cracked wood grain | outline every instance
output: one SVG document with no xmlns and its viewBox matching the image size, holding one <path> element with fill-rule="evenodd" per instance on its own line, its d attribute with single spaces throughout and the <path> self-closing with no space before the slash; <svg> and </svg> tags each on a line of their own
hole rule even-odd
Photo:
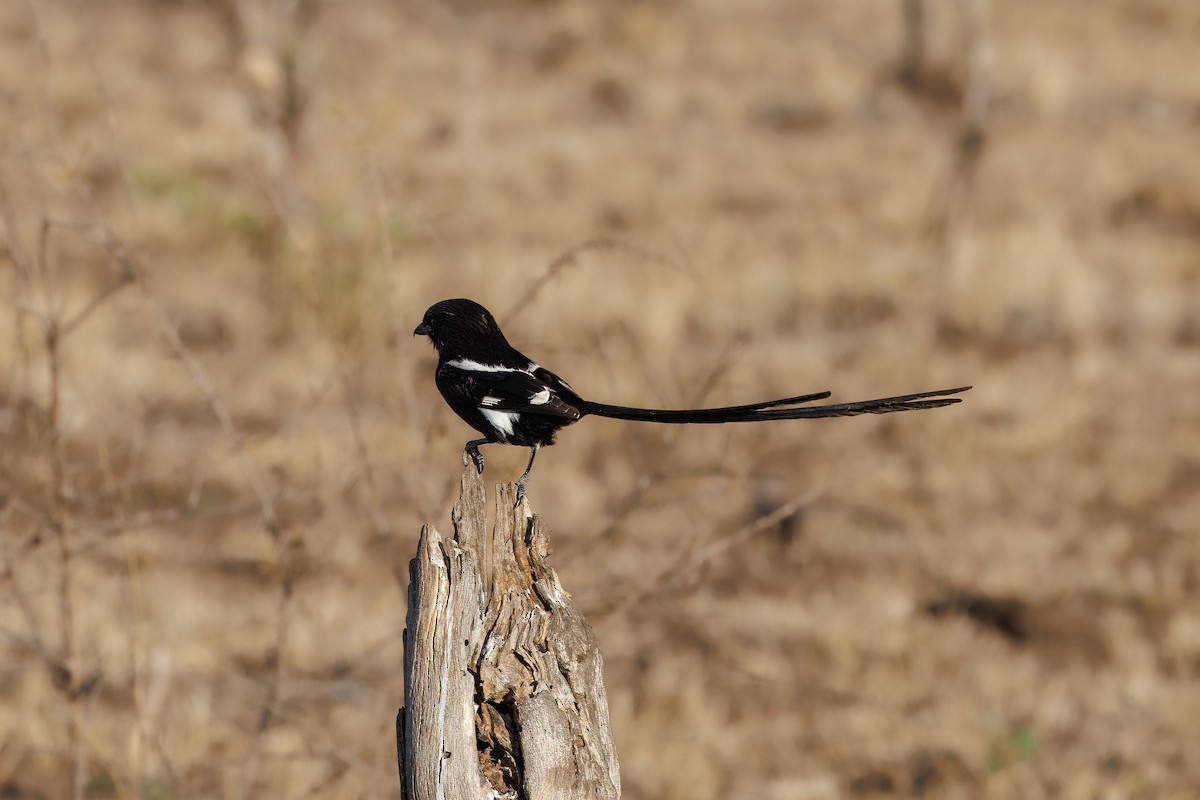
<svg viewBox="0 0 1200 800">
<path fill-rule="evenodd" d="M 610 729 L 600 650 L 591 628 L 547 561 L 550 554 L 547 527 L 530 511 L 527 500 L 516 506 L 514 484 L 497 486 L 495 524 L 489 536 L 483 482 L 465 456 L 459 499 L 452 513 L 454 536 L 448 540 L 429 524 L 422 529 L 415 558 L 410 563 L 409 605 L 404 639 L 406 705 L 397 715 L 397 743 L 402 795 L 407 800 L 510 798 L 517 800 L 607 800 L 621 796 L 618 765 Z"/>
</svg>

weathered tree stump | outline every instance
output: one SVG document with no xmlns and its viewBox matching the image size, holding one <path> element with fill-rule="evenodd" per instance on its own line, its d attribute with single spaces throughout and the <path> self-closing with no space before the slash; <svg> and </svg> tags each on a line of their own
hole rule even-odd
<svg viewBox="0 0 1200 800">
<path fill-rule="evenodd" d="M 518 798 L 523 800 L 608 799 L 620 796 L 618 765 L 610 728 L 600 652 L 591 628 L 546 561 L 550 552 L 545 525 L 530 511 L 527 500 L 515 506 L 515 485 L 504 484 L 497 487 L 495 525 L 490 538 L 486 530 L 486 501 L 483 481 L 465 456 L 459 499 L 453 510 L 454 539 L 448 541 L 431 525 L 424 525 L 410 571 L 407 624 L 404 636 L 406 705 L 397 716 L 398 763 L 404 800 L 460 800 Z"/>
</svg>

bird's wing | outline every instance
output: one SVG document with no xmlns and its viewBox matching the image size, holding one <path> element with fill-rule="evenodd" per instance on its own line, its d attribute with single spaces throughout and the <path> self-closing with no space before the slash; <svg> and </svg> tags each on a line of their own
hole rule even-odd
<svg viewBox="0 0 1200 800">
<path fill-rule="evenodd" d="M 530 373 L 537 379 L 551 388 L 556 395 L 572 405 L 577 405 L 581 404 L 581 398 L 566 381 L 556 374 L 545 368 L 534 364 Z"/>
<path fill-rule="evenodd" d="M 455 370 L 457 379 L 463 381 L 479 409 L 548 415 L 574 420 L 581 416 L 579 409 L 562 399 L 554 388 L 528 372 L 514 369 L 470 370 L 448 367 Z"/>
</svg>

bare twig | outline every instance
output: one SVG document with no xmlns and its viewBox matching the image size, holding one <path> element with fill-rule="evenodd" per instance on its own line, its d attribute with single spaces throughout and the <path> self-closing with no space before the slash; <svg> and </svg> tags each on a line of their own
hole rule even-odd
<svg viewBox="0 0 1200 800">
<path fill-rule="evenodd" d="M 612 250 L 632 256 L 640 261 L 674 269 L 679 269 L 671 261 L 657 254 L 634 245 L 614 238 L 603 237 L 584 241 L 572 246 L 552 260 L 544 271 L 525 291 L 500 319 L 506 324 L 525 310 L 556 276 L 568 268 L 579 265 L 578 256 L 586 252 L 597 250 Z"/>
<path fill-rule="evenodd" d="M 111 228 L 96 215 L 101 244 L 123 272 L 133 276 L 140 289 L 143 301 L 154 317 L 160 331 L 176 355 L 185 366 L 218 422 L 257 500 L 261 523 L 274 542 L 280 565 L 280 592 L 276 615 L 276 633 L 271 652 L 272 667 L 241 784 L 249 797 L 255 790 L 262 755 L 263 735 L 270 723 L 284 673 L 295 576 L 291 537 L 281 524 L 273 497 L 246 451 L 244 440 L 233 421 L 231 413 L 203 368 L 183 341 L 178 330 L 151 289 L 145 271 Z"/>
<path fill-rule="evenodd" d="M 100 243 L 125 273 L 133 276 L 140 289 L 144 303 L 151 312 L 160 331 L 176 355 L 188 370 L 195 384 L 199 388 L 229 443 L 248 483 L 259 502 L 264 526 L 273 537 L 279 536 L 279 523 L 272 496 L 246 452 L 242 436 L 235 426 L 230 411 L 216 390 L 206 372 L 183 341 L 177 328 L 151 289 L 145 273 L 112 229 L 100 222 Z"/>
<path fill-rule="evenodd" d="M 152 734 L 147 701 L 148 697 L 143 654 L 147 651 L 144 637 L 142 609 L 146 607 L 142 597 L 141 572 L 129 528 L 125 524 L 129 486 L 121 487 L 114 471 L 108 447 L 102 441 L 98 448 L 98 460 L 107 493 L 116 498 L 111 520 L 116 525 L 124 554 L 125 588 L 127 592 L 124 601 L 127 618 L 123 627 L 127 636 L 127 643 L 134 709 L 134 722 L 129 733 L 129 783 L 134 787 L 142 787 L 145 774 L 145 744 Z"/>
<path fill-rule="evenodd" d="M 36 613 L 28 595 L 20 584 L 18 574 L 13 567 L 16 559 L 9 559 L 5 569 L 0 572 L 0 578 L 6 582 L 17 608 L 24 619 L 27 630 L 26 637 L 17 637 L 9 632 L 4 633 L 11 638 L 19 638 L 23 641 L 28 641 L 37 652 L 53 658 L 57 664 L 57 658 L 49 646 L 42 640 L 41 629 Z"/>
<path fill-rule="evenodd" d="M 59 226 L 43 215 L 37 229 L 36 248 L 33 258 L 26 257 L 19 245 L 16 216 L 6 187 L 0 186 L 0 197 L 7 239 L 5 254 L 13 265 L 16 281 L 12 307 L 34 318 L 40 325 L 46 377 L 45 423 L 41 435 L 49 476 L 44 504 L 26 505 L 31 516 L 53 533 L 58 575 L 56 590 L 60 640 L 53 658 L 46 662 L 67 706 L 67 748 L 71 762 L 71 797 L 83 798 L 88 772 L 83 702 L 98 679 L 98 671 L 85 671 L 80 661 L 73 580 L 76 528 L 68 510 L 71 493 L 67 484 L 63 424 L 63 348 L 68 337 L 128 281 L 123 280 L 97 294 L 80 311 L 67 318 L 63 308 L 58 266 L 51 255 L 51 232 Z M 26 365 L 33 356 L 24 346 L 22 322 L 18 313 L 17 330 Z M 9 577 L 19 605 L 24 605 L 14 573 Z M 31 635 L 36 636 L 36 623 L 30 615 Z"/>
<path fill-rule="evenodd" d="M 902 0 L 904 28 L 904 39 L 899 70 L 899 76 L 902 81 L 911 85 L 918 83 L 925 67 L 927 42 L 926 27 L 925 0 Z"/>
<path fill-rule="evenodd" d="M 52 296 L 53 287 L 58 283 L 52 275 L 48 250 L 49 224 L 44 218 L 39 228 L 36 257 L 37 273 L 43 296 L 42 305 L 46 314 L 43 323 L 43 344 L 45 348 L 48 385 L 46 435 L 51 477 L 46 506 L 51 527 L 56 536 L 59 574 L 58 593 L 60 634 L 59 657 L 62 670 L 56 673 L 56 684 L 62 691 L 68 705 L 68 748 L 72 762 L 72 799 L 83 800 L 87 777 L 87 760 L 83 745 L 80 694 L 77 690 L 80 670 L 76 660 L 75 620 L 72 584 L 72 558 L 71 525 L 66 510 L 66 492 L 61 420 L 61 379 L 62 371 L 61 350 L 60 299 Z"/>
<path fill-rule="evenodd" d="M 91 314 L 113 295 L 133 282 L 132 274 L 123 273 L 116 281 L 98 293 L 81 309 L 68 319 L 61 325 L 60 336 L 64 337 L 68 335 L 81 325 Z"/>
<path fill-rule="evenodd" d="M 51 474 L 45 517 L 56 536 L 59 573 L 58 608 L 62 637 L 56 657 L 60 666 L 54 670 L 55 684 L 65 696 L 69 711 L 67 743 L 72 763 L 71 796 L 78 800 L 84 796 L 87 774 L 87 747 L 82 722 L 82 702 L 100 675 L 95 672 L 84 679 L 79 659 L 72 581 L 73 529 L 69 513 L 63 448 L 62 411 L 62 350 L 66 337 L 75 331 L 126 284 L 138 283 L 143 299 L 163 335 L 207 399 L 256 497 L 262 523 L 277 545 L 284 568 L 275 659 L 276 667 L 269 689 L 266 710 L 273 706 L 282 668 L 292 576 L 290 556 L 271 495 L 250 460 L 228 410 L 200 365 L 189 351 L 148 284 L 147 276 L 112 229 L 105 223 L 86 187 L 77 181 L 71 184 L 91 213 L 95 229 L 101 230 L 100 243 L 119 268 L 117 279 L 70 317 L 62 311 L 62 295 L 57 293 L 57 265 L 49 256 L 50 215 L 42 211 L 34 269 L 26 266 L 31 260 L 22 258 L 14 235 L 15 217 L 5 191 L 5 223 L 10 235 L 6 255 L 17 267 L 16 307 L 40 320 L 49 386 L 45 428 L 46 452 Z M 50 151 L 61 164 L 60 126 L 54 103 L 54 74 L 39 2 L 29 0 L 44 69 L 42 97 L 50 130 Z M 106 120 L 119 170 L 126 183 L 126 200 L 132 205 L 126 168 L 120 157 L 110 115 Z M 102 99 L 108 100 L 94 53 L 88 53 Z M 256 738 L 254 754 L 260 749 L 261 735 Z M 18 338 L 23 323 L 18 319 Z M 258 763 L 255 754 L 249 763 Z"/>
<path fill-rule="evenodd" d="M 279 553 L 282 558 L 281 571 L 281 589 L 277 604 L 275 637 L 272 647 L 272 671 L 268 681 L 266 694 L 261 704 L 253 741 L 241 783 L 243 797 L 253 797 L 257 789 L 257 779 L 262 757 L 263 736 L 270 724 L 278 701 L 281 684 L 285 675 L 286 651 L 289 639 L 291 606 L 294 593 L 295 572 L 290 543 L 280 540 Z"/>
<path fill-rule="evenodd" d="M 652 490 L 666 478 L 679 476 L 680 472 L 656 469 L 639 475 L 632 488 L 620 499 L 612 498 L 607 505 L 612 509 L 607 516 L 601 529 L 572 555 L 564 558 L 564 565 L 569 565 L 577 559 L 589 557 L 598 546 L 611 546 L 618 529 L 631 515 L 644 506 Z M 739 347 L 743 344 L 746 338 L 739 334 L 729 340 L 696 390 L 688 399 L 688 405 L 695 406 L 701 405 L 730 367 Z M 671 436 L 665 440 L 665 452 L 660 455 L 660 460 L 670 463 L 683 437 Z M 640 350 L 635 348 L 634 352 L 644 374 L 650 377 L 655 372 L 647 366 Z M 631 447 L 637 449 L 636 428 L 631 426 L 629 436 Z"/>
<path fill-rule="evenodd" d="M 94 38 L 88 32 L 96 28 L 96 20 L 90 16 L 97 8 L 96 4 L 78 0 L 71 0 L 74 14 L 86 21 L 79 29 L 84 32 L 80 39 L 82 43 L 82 52 L 87 61 L 96 92 L 100 99 L 99 107 L 102 124 L 109 148 L 114 155 L 113 160 L 120 176 L 121 194 L 127 209 L 131 211 L 135 210 L 132 182 L 126 163 L 120 141 L 116 134 L 116 130 L 112 108 L 111 94 L 97 55 Z"/>
<path fill-rule="evenodd" d="M 952 234 L 970 199 L 975 177 L 985 149 L 991 89 L 992 48 L 987 25 L 987 0 L 962 0 L 965 21 L 966 78 L 953 167 L 945 201 L 943 225 L 947 236 Z"/>
<path fill-rule="evenodd" d="M 343 373 L 342 378 L 346 398 L 345 403 L 349 422 L 355 445 L 355 450 L 358 461 L 364 496 L 364 503 L 375 535 L 386 542 L 392 562 L 392 572 L 397 583 L 402 589 L 407 586 L 408 580 L 407 566 L 395 544 L 395 529 L 382 510 L 374 469 L 370 459 L 365 438 L 362 429 L 361 419 L 349 377 Z M 412 492 L 405 478 L 400 475 L 399 479 L 407 494 L 411 496 Z"/>
<path fill-rule="evenodd" d="M 962 102 L 949 170 L 943 183 L 943 188 L 935 203 L 931 228 L 944 248 L 952 240 L 968 211 L 977 172 L 985 150 L 992 91 L 991 78 L 993 52 L 988 27 L 988 0 L 960 0 L 964 22 L 963 27 L 964 35 L 963 48 L 966 62 Z"/>
<path fill-rule="evenodd" d="M 642 583 L 639 589 L 628 593 L 611 604 L 595 613 L 601 617 L 617 612 L 624 612 L 648 599 L 678 591 L 689 583 L 696 580 L 705 565 L 730 549 L 763 532 L 767 531 L 819 498 L 826 490 L 822 487 L 804 493 L 731 533 L 718 537 L 707 544 L 680 558 L 653 578 Z"/>
<path fill-rule="evenodd" d="M 268 175 L 265 190 L 286 230 L 291 233 L 306 214 L 306 204 L 295 174 L 299 153 L 300 134 L 307 104 L 306 92 L 300 82 L 298 66 L 304 28 L 313 17 L 315 8 L 314 0 L 280 0 L 256 3 L 243 0 L 223 0 L 213 6 L 230 40 L 230 50 L 236 61 L 236 69 L 262 135 Z"/>
</svg>

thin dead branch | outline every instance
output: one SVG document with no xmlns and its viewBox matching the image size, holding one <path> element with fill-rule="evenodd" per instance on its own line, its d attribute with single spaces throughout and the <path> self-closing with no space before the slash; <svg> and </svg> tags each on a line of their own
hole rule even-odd
<svg viewBox="0 0 1200 800">
<path fill-rule="evenodd" d="M 942 247 L 946 247 L 954 238 L 969 210 L 974 188 L 974 181 L 986 147 L 992 95 L 992 80 L 993 50 L 988 21 L 988 0 L 958 0 L 962 18 L 964 69 L 958 123 L 953 142 L 949 168 L 934 203 L 930 226 Z M 912 5 L 920 0 L 905 0 Z"/>
<path fill-rule="evenodd" d="M 677 269 L 673 263 L 660 255 L 618 239 L 603 237 L 584 241 L 572 246 L 552 260 L 541 275 L 533 281 L 525 291 L 499 319 L 506 324 L 521 314 L 552 281 L 566 270 L 580 264 L 578 256 L 591 251 L 614 251 L 630 256 L 643 263 Z"/>
<path fill-rule="evenodd" d="M 151 289 L 146 273 L 118 236 L 96 215 L 100 243 L 124 274 L 132 275 L 141 291 L 142 300 L 153 316 L 161 333 L 190 374 L 217 420 L 257 500 L 261 523 L 273 541 L 280 566 L 280 591 L 277 605 L 275 636 L 269 658 L 272 668 L 258 717 L 241 784 L 247 797 L 256 790 L 258 772 L 262 760 L 263 736 L 270 723 L 284 675 L 295 578 L 292 535 L 282 524 L 276 509 L 274 497 L 247 453 L 243 438 L 234 423 L 231 412 L 203 368 L 183 341 L 177 328 Z"/>
<path fill-rule="evenodd" d="M 279 521 L 272 495 L 247 454 L 242 436 L 235 425 L 228 407 L 216 390 L 207 373 L 182 340 L 178 329 L 150 287 L 145 273 L 114 231 L 100 221 L 99 233 L 102 246 L 124 273 L 133 276 L 141 292 L 143 302 L 150 311 L 160 331 L 176 356 L 185 366 L 219 424 L 260 507 L 264 528 L 276 539 L 279 535 Z"/>
<path fill-rule="evenodd" d="M 685 554 L 671 565 L 648 580 L 643 581 L 638 589 L 628 593 L 594 613 L 601 618 L 617 612 L 623 613 L 653 598 L 677 593 L 687 586 L 697 584 L 705 567 L 720 555 L 761 533 L 768 531 L 814 502 L 824 493 L 825 488 L 817 488 L 800 495 L 737 530 L 714 539 L 707 544 Z"/>
<path fill-rule="evenodd" d="M 71 525 L 67 510 L 61 413 L 62 371 L 60 312 L 61 301 L 54 293 L 58 283 L 52 272 L 48 249 L 49 223 L 43 218 L 37 241 L 36 264 L 45 315 L 42 328 L 49 385 L 46 406 L 46 451 L 49 461 L 51 478 L 46 500 L 47 516 L 57 544 L 59 578 L 58 593 L 60 635 L 59 656 L 62 670 L 55 673 L 55 685 L 59 687 L 68 704 L 68 749 L 72 763 L 72 799 L 83 800 L 87 776 L 87 759 L 83 744 L 79 677 L 81 670 L 76 658 L 76 631 L 72 579 L 72 556 Z"/>
</svg>

